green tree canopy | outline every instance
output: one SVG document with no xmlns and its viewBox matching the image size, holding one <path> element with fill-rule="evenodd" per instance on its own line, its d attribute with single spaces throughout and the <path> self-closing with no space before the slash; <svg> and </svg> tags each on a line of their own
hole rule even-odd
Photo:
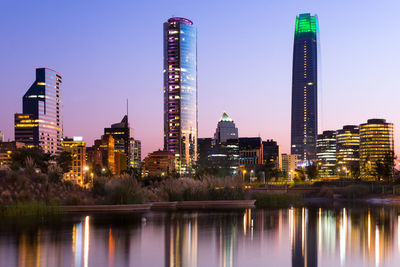
<svg viewBox="0 0 400 267">
<path fill-rule="evenodd" d="M 32 164 L 33 162 L 34 167 L 40 169 L 42 173 L 46 173 L 48 168 L 49 162 L 51 158 L 50 154 L 44 152 L 43 149 L 35 147 L 33 148 L 28 148 L 24 147 L 16 150 L 11 154 L 11 157 L 12 167 L 17 169 L 21 168 L 25 168 L 27 167 L 26 163 Z"/>
<path fill-rule="evenodd" d="M 66 151 L 62 151 L 60 154 L 55 157 L 57 164 L 61 169 L 64 172 L 62 173 L 66 173 L 70 171 L 72 166 L 72 157 L 71 153 Z"/>
</svg>

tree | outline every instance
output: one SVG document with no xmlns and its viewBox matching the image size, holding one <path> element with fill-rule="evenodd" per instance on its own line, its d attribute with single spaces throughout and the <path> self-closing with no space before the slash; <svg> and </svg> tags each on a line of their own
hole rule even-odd
<svg viewBox="0 0 400 267">
<path fill-rule="evenodd" d="M 63 173 L 66 173 L 70 171 L 72 167 L 72 157 L 71 153 L 66 151 L 62 151 L 60 154 L 55 157 L 57 164 L 61 169 Z"/>
<path fill-rule="evenodd" d="M 29 148 L 24 147 L 16 150 L 11 154 L 11 159 L 12 167 L 16 169 L 22 168 L 26 168 L 28 163 L 29 167 L 33 166 L 40 169 L 42 173 L 47 173 L 49 162 L 51 158 L 51 155 L 47 153 L 44 153 L 43 149 L 37 147 Z"/>
<path fill-rule="evenodd" d="M 360 166 L 355 164 L 353 165 L 351 165 L 350 168 L 349 173 L 350 177 L 354 179 L 358 179 L 360 176 Z"/>
<path fill-rule="evenodd" d="M 318 169 L 316 165 L 314 164 L 306 166 L 306 171 L 308 178 L 312 180 L 317 178 L 318 176 Z"/>
<path fill-rule="evenodd" d="M 392 180 L 393 176 L 394 158 L 391 154 L 386 154 L 383 158 L 376 163 L 376 169 L 375 167 L 376 177 L 379 182 L 381 180 L 388 181 Z"/>
<path fill-rule="evenodd" d="M 305 173 L 303 169 L 298 169 L 294 170 L 294 178 L 292 178 L 296 181 L 305 181 Z"/>
</svg>

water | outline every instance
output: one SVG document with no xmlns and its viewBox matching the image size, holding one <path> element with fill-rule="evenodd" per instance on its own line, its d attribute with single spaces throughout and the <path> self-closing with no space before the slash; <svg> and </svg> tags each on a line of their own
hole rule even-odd
<svg viewBox="0 0 400 267">
<path fill-rule="evenodd" d="M 395 207 L 366 207 L 361 209 L 360 205 L 323 208 L 314 207 L 279 210 L 247 210 L 239 212 L 196 212 L 150 213 L 139 215 L 117 214 L 77 215 L 35 220 L 2 220 L 0 232 L 0 266 L 116 266 L 222 266 L 353 266 L 398 266 L 400 259 L 400 222 L 399 209 Z"/>
</svg>

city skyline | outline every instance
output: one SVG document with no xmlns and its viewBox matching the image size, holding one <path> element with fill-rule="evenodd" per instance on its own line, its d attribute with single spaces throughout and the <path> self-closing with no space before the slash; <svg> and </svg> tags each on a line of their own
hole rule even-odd
<svg viewBox="0 0 400 267">
<path fill-rule="evenodd" d="M 114 76 L 107 66 L 109 62 L 101 63 L 111 77 L 123 79 L 135 90 L 128 90 L 125 84 L 120 90 L 114 87 L 113 80 L 102 75 L 102 71 L 96 71 L 86 68 L 85 60 L 74 62 L 75 73 L 58 57 L 42 60 L 43 52 L 39 53 L 35 61 L 30 56 L 25 64 L 23 54 L 13 62 L 9 56 L 5 57 L 8 69 L 2 66 L 2 74 L 13 79 L 5 79 L 4 87 L 7 93 L 1 100 L 0 130 L 5 131 L 5 139 L 12 139 L 13 133 L 12 114 L 19 111 L 20 104 L 14 94 L 21 95 L 33 78 L 32 73 L 32 65 L 53 68 L 63 75 L 65 127 L 65 136 L 83 136 L 89 146 L 101 133 L 103 128 L 121 117 L 124 113 L 124 99 L 129 98 L 134 104 L 130 116 L 136 137 L 143 142 L 144 154 L 162 148 L 162 74 L 162 60 L 159 56 L 162 51 L 162 42 L 151 44 L 150 52 L 158 51 L 157 60 L 152 69 L 158 71 L 145 74 L 134 61 L 130 62 L 128 73 L 136 72 L 159 82 L 150 86 L 151 93 L 140 93 L 141 81 L 136 86 L 135 79 L 127 79 L 122 76 Z M 254 54 L 241 54 L 243 70 L 250 67 L 258 73 L 271 73 L 262 79 L 255 75 L 246 80 L 226 74 L 234 67 L 240 66 L 227 61 L 216 60 L 212 70 L 223 81 L 224 87 L 218 82 L 214 85 L 215 78 L 210 71 L 210 64 L 203 65 L 201 61 L 213 60 L 213 56 L 222 59 L 211 49 L 206 49 L 202 40 L 212 41 L 218 47 L 223 45 L 223 39 L 229 39 L 234 35 L 229 31 L 220 39 L 212 40 L 215 35 L 206 34 L 210 27 L 202 26 L 207 17 L 199 15 L 191 16 L 191 11 L 179 15 L 193 20 L 199 30 L 199 137 L 212 136 L 215 126 L 215 122 L 224 110 L 234 117 L 240 132 L 240 136 L 262 136 L 263 140 L 273 138 L 283 148 L 282 152 L 289 151 L 290 129 L 290 99 L 291 65 L 292 43 L 287 37 L 293 38 L 293 23 L 296 15 L 303 12 L 318 13 L 322 29 L 335 22 L 332 15 L 327 15 L 316 7 L 311 10 L 304 8 L 295 12 L 285 12 L 285 21 L 282 26 L 285 30 L 284 34 L 268 27 L 267 20 L 260 20 L 259 26 L 264 26 L 266 32 L 285 35 L 285 38 L 269 38 L 265 43 L 257 39 L 256 52 L 265 53 L 261 47 L 275 41 L 282 46 L 282 50 L 276 50 L 285 55 L 285 62 L 274 71 L 270 70 L 272 64 L 264 65 L 254 59 Z M 377 73 L 379 80 L 365 72 L 359 80 L 356 75 L 345 83 L 336 81 L 341 80 L 345 70 L 331 68 L 337 76 L 332 84 L 332 74 L 323 69 L 323 104 L 336 101 L 335 110 L 328 106 L 322 109 L 322 125 L 317 133 L 330 129 L 338 129 L 347 124 L 360 124 L 371 118 L 384 118 L 397 125 L 395 104 L 396 92 L 388 89 L 397 87 L 398 83 L 386 84 L 386 88 L 375 81 L 384 80 L 387 76 L 395 78 L 390 67 L 385 69 L 384 73 L 376 71 L 375 66 L 383 61 L 372 61 L 369 67 Z M 333 33 L 325 28 L 321 37 L 323 66 L 331 64 L 325 57 L 332 58 L 326 50 L 333 45 L 329 42 L 339 37 L 338 32 Z M 157 39 L 162 38 L 161 24 L 169 16 L 165 14 L 157 18 L 157 23 L 151 24 L 151 34 L 158 35 Z M 104 99 L 104 89 L 96 91 L 98 85 L 94 78 L 113 90 L 116 97 Z M 22 36 L 14 34 L 5 34 L 10 37 L 5 46 L 10 49 Z M 270 86 L 267 80 L 277 74 L 284 68 L 285 78 L 280 81 L 273 79 Z M 351 114 L 346 114 L 341 110 L 337 110 L 338 106 L 347 107 L 352 104 Z M 358 21 L 354 17 L 354 25 L 349 29 L 341 28 L 346 33 L 357 33 L 354 28 Z M 230 48 L 225 51 L 218 51 L 224 56 L 235 55 Z M 246 22 L 239 30 L 246 36 L 246 29 L 251 23 Z M 89 86 L 83 78 L 87 76 L 92 83 L 92 87 L 80 87 L 75 85 Z M 123 56 L 113 58 L 112 63 L 124 62 Z M 76 53 L 72 50 L 67 50 L 70 56 L 77 57 L 83 51 Z M 355 90 L 349 92 L 349 86 L 354 84 L 354 79 L 358 85 Z M 262 54 L 264 60 L 268 61 L 272 53 Z M 377 49 L 367 55 L 382 55 Z M 274 83 L 278 84 L 279 91 L 274 93 Z M 88 121 L 94 122 L 90 127 L 84 127 Z M 239 84 L 243 88 L 241 92 L 235 84 Z M 54 56 L 50 48 L 48 57 Z M 224 67 L 226 72 L 218 70 L 219 67 Z M 341 68 L 346 69 L 345 64 L 340 63 Z M 252 32 L 260 28 L 253 26 Z M 101 64 L 95 60 L 90 64 Z M 354 69 L 351 73 L 357 74 L 358 70 Z M 387 23 L 392 19 L 389 13 Z M 396 133 L 395 142 L 399 139 Z M 112 58 L 108 53 L 108 61 Z M 94 52 L 87 55 L 95 56 Z M 396 23 L 391 23 L 395 29 Z M 14 51 L 20 51 L 17 46 Z M 249 93 L 243 97 L 243 92 Z M 154 114 L 148 114 L 154 109 Z M 277 111 L 280 116 L 274 116 Z M 341 89 L 338 84 L 346 88 Z M 386 37 L 390 40 L 395 37 Z M 149 91 L 149 86 L 144 89 Z M 346 65 L 352 65 L 353 61 Z M 361 65 L 360 69 L 365 70 Z"/>
</svg>

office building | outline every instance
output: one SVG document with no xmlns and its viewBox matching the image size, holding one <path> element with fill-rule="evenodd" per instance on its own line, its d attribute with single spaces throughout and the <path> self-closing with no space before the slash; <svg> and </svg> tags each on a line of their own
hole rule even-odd
<svg viewBox="0 0 400 267">
<path fill-rule="evenodd" d="M 309 14 L 300 14 L 296 19 L 293 55 L 292 84 L 292 99 L 291 122 L 291 154 L 297 154 L 300 160 L 306 164 L 310 164 L 315 160 L 316 150 L 316 142 L 318 126 L 317 79 L 317 47 L 318 23 L 317 16 L 312 16 Z"/>
<path fill-rule="evenodd" d="M 4 135 L 2 131 L 0 131 L 0 142 L 3 142 L 4 140 Z"/>
<path fill-rule="evenodd" d="M 209 166 L 213 167 L 216 170 L 218 170 L 217 176 L 225 177 L 226 176 L 232 176 L 238 173 L 240 153 L 239 155 L 239 144 L 238 139 L 229 139 L 226 141 L 212 146 L 211 153 L 209 156 Z"/>
<path fill-rule="evenodd" d="M 26 147 L 31 148 L 37 146 L 38 142 L 38 128 L 39 124 L 38 119 L 34 119 L 34 115 L 30 114 L 26 114 L 18 113 L 14 115 L 14 122 L 15 140 L 18 142 L 24 143 Z"/>
<path fill-rule="evenodd" d="M 197 65 L 197 31 L 192 21 L 184 18 L 173 17 L 164 23 L 164 84 L 163 88 L 164 92 L 164 150 L 172 153 L 175 155 L 178 172 L 184 175 L 192 175 L 194 170 L 193 168 L 197 160 Z"/>
<path fill-rule="evenodd" d="M 85 178 L 88 178 L 88 170 L 89 169 L 85 168 L 86 164 L 86 143 L 82 137 L 75 137 L 71 138 L 63 138 L 61 144 L 62 142 L 62 147 L 64 151 L 70 152 L 72 159 L 71 166 L 71 170 L 63 175 L 64 180 L 71 181 L 79 185 L 83 186 L 85 182 Z"/>
<path fill-rule="evenodd" d="M 283 153 L 282 155 L 281 153 L 282 169 L 282 170 L 288 174 L 289 179 L 293 179 L 294 175 L 294 172 L 297 168 L 299 163 L 298 160 L 298 155 L 292 154 L 287 154 Z"/>
<path fill-rule="evenodd" d="M 114 149 L 116 153 L 124 153 L 127 158 L 123 160 L 126 162 L 126 166 L 120 166 L 125 170 L 128 168 L 139 168 L 141 159 L 141 143 L 139 140 L 135 140 L 133 136 L 133 131 L 130 126 L 128 119 L 128 115 L 125 115 L 121 121 L 122 122 L 112 124 L 111 127 L 104 129 L 104 134 L 109 136 L 109 134 L 113 136 L 114 144 Z"/>
<path fill-rule="evenodd" d="M 395 164 L 394 163 L 394 151 L 393 128 L 393 123 L 388 123 L 383 119 L 370 119 L 365 123 L 360 125 L 360 160 L 361 178 L 376 178 L 377 172 L 376 170 L 378 162 L 388 160 L 391 165 Z"/>
<path fill-rule="evenodd" d="M 25 146 L 25 144 L 20 142 L 13 141 L 11 142 L 0 142 L 0 167 L 5 166 L 10 166 L 11 160 L 11 154 L 18 149 L 19 149 Z"/>
<path fill-rule="evenodd" d="M 36 71 L 36 79 L 23 97 L 23 113 L 15 114 L 15 141 L 24 143 L 29 147 L 41 147 L 45 153 L 58 154 L 61 150 L 61 138 L 63 134 L 61 95 L 60 85 L 62 81 L 61 75 L 53 70 L 46 68 L 38 68 Z"/>
<path fill-rule="evenodd" d="M 228 141 L 226 140 L 233 139 L 238 139 L 238 128 L 236 128 L 234 121 L 224 112 L 221 117 L 217 125 L 216 131 L 214 135 L 214 144 L 224 143 Z"/>
<path fill-rule="evenodd" d="M 259 137 L 252 137 L 248 138 L 239 138 L 239 153 L 240 157 L 239 159 L 239 163 L 241 166 L 262 165 L 263 163 L 263 152 L 262 139 Z"/>
<path fill-rule="evenodd" d="M 210 165 L 210 161 L 209 157 L 212 153 L 212 147 L 213 139 L 211 138 L 198 138 L 197 145 L 198 143 L 198 153 L 197 151 L 198 159 L 197 164 L 199 169 L 202 169 L 207 167 Z"/>
<path fill-rule="evenodd" d="M 318 135 L 317 140 L 317 165 L 320 178 L 330 178 L 336 176 L 336 131 L 323 131 L 323 133 Z"/>
<path fill-rule="evenodd" d="M 280 153 L 280 149 L 278 145 L 277 146 L 277 142 L 271 139 L 271 140 L 262 141 L 263 151 L 263 164 L 271 168 L 281 168 L 280 163 L 279 165 L 280 159 L 279 160 Z"/>
<path fill-rule="evenodd" d="M 359 172 L 360 164 L 360 133 L 359 126 L 353 125 L 346 125 L 341 129 L 337 130 L 336 139 L 336 165 L 337 171 L 339 176 L 347 176 L 353 172 Z"/>
<path fill-rule="evenodd" d="M 173 153 L 165 151 L 160 151 L 160 150 L 149 154 L 144 160 L 144 176 L 165 176 L 175 171 L 175 157 Z"/>
<path fill-rule="evenodd" d="M 134 168 L 135 169 L 140 169 L 141 165 L 141 141 L 131 138 L 130 140 L 130 144 L 131 148 L 130 149 L 131 153 L 130 162 L 130 167 Z"/>
<path fill-rule="evenodd" d="M 115 150 L 114 146 L 115 144 L 113 136 L 109 134 L 101 136 L 101 139 L 94 140 L 94 146 L 90 148 L 87 148 L 87 152 L 88 156 L 87 157 L 88 161 L 87 162 L 90 166 L 91 170 L 100 169 L 104 169 L 103 173 L 108 169 L 112 175 L 116 175 L 115 169 Z"/>
</svg>

